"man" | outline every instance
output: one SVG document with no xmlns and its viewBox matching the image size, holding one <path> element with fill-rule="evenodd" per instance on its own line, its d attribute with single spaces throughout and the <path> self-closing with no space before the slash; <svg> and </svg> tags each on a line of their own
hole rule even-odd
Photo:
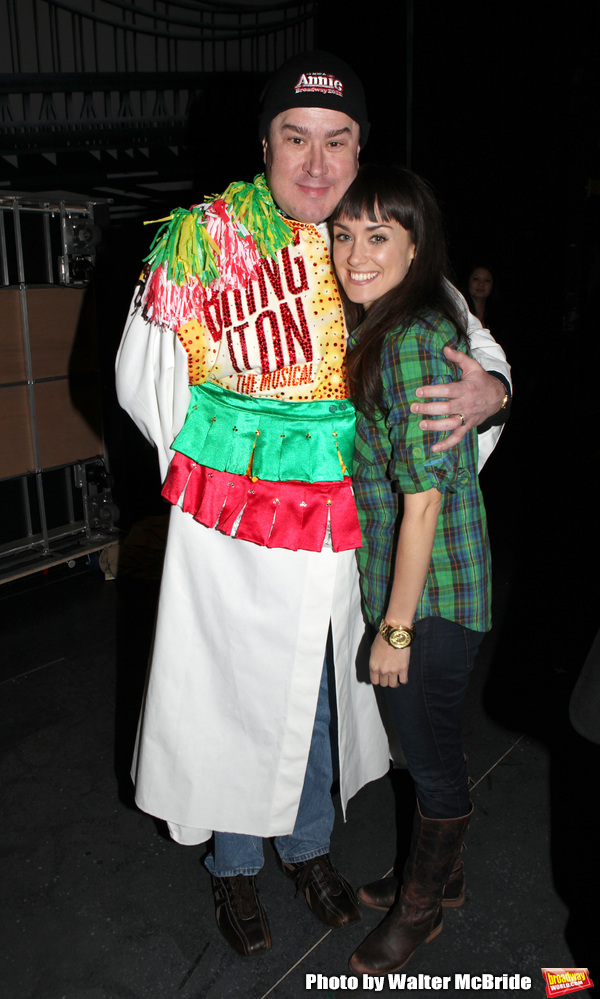
<svg viewBox="0 0 600 999">
<path fill-rule="evenodd" d="M 324 222 L 356 173 L 359 151 L 369 129 L 362 85 L 344 62 L 325 53 L 307 53 L 290 60 L 273 78 L 264 95 L 260 123 L 266 175 L 249 184 L 231 184 L 222 196 L 188 212 L 178 209 L 154 241 L 142 290 L 135 298 L 116 363 L 119 400 L 158 451 L 166 498 L 173 502 L 151 667 L 134 760 L 137 804 L 144 810 L 166 820 L 174 840 L 191 846 L 215 837 L 206 865 L 212 876 L 218 928 L 242 955 L 270 947 L 268 920 L 257 891 L 256 876 L 263 864 L 262 837 L 273 837 L 284 871 L 293 878 L 316 916 L 331 927 L 361 918 L 353 891 L 329 861 L 329 839 L 333 821 L 329 694 L 336 691 L 341 807 L 361 786 L 388 771 L 388 746 L 371 687 L 357 678 L 356 655 L 363 631 L 354 554 L 360 540 L 349 474 L 353 443 L 353 412 L 343 377 L 344 328 L 339 294 L 331 270 Z M 467 358 L 462 386 L 451 403 L 419 403 L 450 415 L 443 425 L 459 433 L 500 409 L 506 387 Z M 500 349 L 482 333 L 494 370 L 509 374 Z"/>
</svg>

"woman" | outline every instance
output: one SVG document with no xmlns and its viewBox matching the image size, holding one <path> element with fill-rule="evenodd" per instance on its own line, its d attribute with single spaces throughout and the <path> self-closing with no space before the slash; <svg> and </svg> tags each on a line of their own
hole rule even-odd
<svg viewBox="0 0 600 999">
<path fill-rule="evenodd" d="M 468 277 L 467 290 L 467 301 L 472 312 L 479 319 L 483 326 L 486 326 L 485 318 L 489 301 L 494 289 L 494 280 L 492 272 L 487 267 L 479 266 L 472 269 Z"/>
<path fill-rule="evenodd" d="M 471 666 L 484 632 L 490 628 L 490 567 L 485 512 L 477 478 L 477 434 L 473 430 L 455 452 L 430 452 L 440 434 L 421 430 L 409 410 L 416 388 L 426 381 L 443 384 L 457 378 L 459 373 L 443 354 L 445 344 L 468 351 L 462 303 L 444 277 L 446 257 L 439 207 L 426 183 L 409 171 L 364 166 L 336 209 L 331 221 L 334 263 L 348 306 L 350 336 L 347 366 L 351 394 L 358 409 L 353 478 L 363 539 L 358 555 L 363 601 L 370 624 L 377 630 L 370 653 L 370 681 L 383 687 L 390 714 L 399 734 L 418 798 L 411 848 L 397 900 L 391 878 L 362 889 L 362 901 L 392 911 L 357 949 L 349 964 L 355 973 L 391 973 L 404 965 L 418 945 L 442 931 L 441 904 L 460 904 L 465 894 L 460 853 L 471 810 L 461 735 L 461 714 Z"/>
</svg>

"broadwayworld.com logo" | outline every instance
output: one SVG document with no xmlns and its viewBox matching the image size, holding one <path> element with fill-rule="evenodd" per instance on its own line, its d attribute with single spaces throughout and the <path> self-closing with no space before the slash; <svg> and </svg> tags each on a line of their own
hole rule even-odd
<svg viewBox="0 0 600 999">
<path fill-rule="evenodd" d="M 573 968 L 569 969 L 561 968 L 543 968 L 542 972 L 546 985 L 546 997 L 552 997 L 567 994 L 576 991 L 593 987 L 593 983 L 590 978 L 588 969 L 584 968 Z"/>
</svg>

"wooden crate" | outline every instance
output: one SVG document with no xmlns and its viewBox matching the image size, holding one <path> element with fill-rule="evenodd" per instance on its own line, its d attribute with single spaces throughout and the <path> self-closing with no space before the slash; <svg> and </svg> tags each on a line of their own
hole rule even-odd
<svg viewBox="0 0 600 999">
<path fill-rule="evenodd" d="M 90 301 L 91 289 L 51 286 L 24 290 L 25 307 L 20 289 L 8 288 L 0 289 L 0 479 L 36 471 L 34 440 L 38 441 L 40 469 L 73 463 L 103 453 L 101 414 L 94 316 Z M 28 385 L 27 323 L 29 331 L 29 350 L 32 384 Z"/>
</svg>

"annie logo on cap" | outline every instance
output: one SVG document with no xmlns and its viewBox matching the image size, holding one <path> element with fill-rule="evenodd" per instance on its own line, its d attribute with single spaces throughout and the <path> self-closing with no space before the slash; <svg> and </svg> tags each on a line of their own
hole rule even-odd
<svg viewBox="0 0 600 999">
<path fill-rule="evenodd" d="M 312 73 L 310 74 L 302 73 L 299 78 L 294 88 L 296 94 L 308 92 L 319 92 L 325 94 L 331 94 L 343 97 L 343 82 L 332 75 Z"/>
</svg>

